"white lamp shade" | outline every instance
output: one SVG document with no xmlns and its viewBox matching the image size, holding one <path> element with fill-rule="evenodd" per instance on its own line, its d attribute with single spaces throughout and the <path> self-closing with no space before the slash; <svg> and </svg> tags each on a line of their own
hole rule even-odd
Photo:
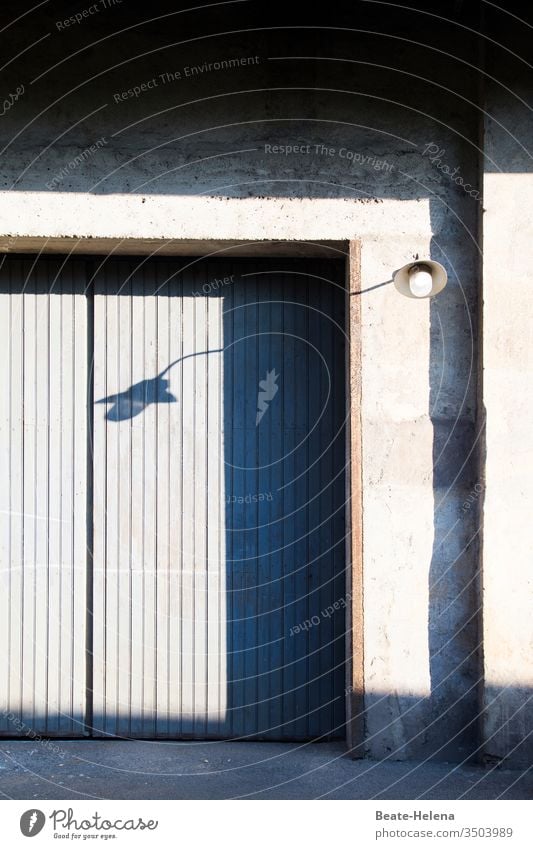
<svg viewBox="0 0 533 849">
<path fill-rule="evenodd" d="M 432 297 L 442 291 L 446 285 L 447 281 L 447 273 L 444 267 L 440 263 L 430 260 L 417 260 L 419 261 L 409 263 L 393 273 L 393 279 L 395 287 L 402 295 L 419 300 L 426 297 Z M 410 272 L 417 267 L 421 270 L 426 270 L 431 273 L 432 281 L 431 289 L 427 294 L 419 295 L 414 294 L 410 285 Z"/>
</svg>

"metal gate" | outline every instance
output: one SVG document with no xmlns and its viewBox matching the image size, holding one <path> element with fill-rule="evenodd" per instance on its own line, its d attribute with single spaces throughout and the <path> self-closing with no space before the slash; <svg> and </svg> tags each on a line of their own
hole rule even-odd
<svg viewBox="0 0 533 849">
<path fill-rule="evenodd" d="M 47 648 L 34 644 L 30 674 L 22 663 L 1 680 L 23 681 L 16 715 L 34 729 L 40 709 L 48 733 L 89 733 L 99 736 L 294 739 L 343 736 L 345 631 L 344 484 L 344 264 L 322 260 L 180 260 L 111 259 L 66 263 L 60 275 L 61 294 L 46 294 L 58 262 L 37 262 L 29 280 L 42 276 L 46 287 L 30 295 L 21 275 L 10 284 L 18 294 L 10 295 L 9 343 L 15 352 L 3 364 L 11 394 L 23 391 L 44 418 L 26 421 L 22 448 L 12 413 L 3 444 L 10 480 L 19 461 L 35 499 L 10 492 L 5 514 L 23 550 L 24 591 L 17 588 L 11 552 L 11 619 L 18 608 L 25 614 L 19 628 L 29 654 L 34 637 L 47 632 Z M 46 542 L 56 505 L 61 522 L 68 513 L 58 569 L 54 568 L 55 548 Z M 69 682 L 69 701 L 59 708 L 50 680 L 62 691 Z M 36 519 L 25 518 L 29 507 L 48 520 L 40 536 Z M 17 297 L 26 305 L 17 325 L 12 316 Z M 47 550 L 27 548 L 27 533 Z M 47 608 L 41 609 L 42 581 L 47 583 Z M 21 503 L 22 527 L 14 518 Z M 43 319 L 35 316 L 42 300 Z M 37 688 L 40 700 L 28 701 Z M 22 389 L 14 386 L 23 372 Z"/>
<path fill-rule="evenodd" d="M 87 515 L 87 300 L 84 293 L 86 262 L 19 260 L 4 257 L 0 270 L 0 383 L 1 389 L 0 452 L 1 485 L 0 490 L 0 577 L 0 731 L 6 735 L 54 734 L 59 735 L 82 735 L 85 725 L 86 683 L 86 591 L 87 573 L 86 540 Z"/>
</svg>

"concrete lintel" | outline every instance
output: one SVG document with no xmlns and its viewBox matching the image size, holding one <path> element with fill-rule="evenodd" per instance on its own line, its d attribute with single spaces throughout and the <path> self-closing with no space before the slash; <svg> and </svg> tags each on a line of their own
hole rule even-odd
<svg viewBox="0 0 533 849">
<path fill-rule="evenodd" d="M 2 236 L 0 240 L 0 253 L 59 254 L 107 255 L 112 253 L 117 255 L 168 256 L 197 256 L 227 254 L 242 256 L 265 256 L 269 257 L 284 256 L 306 257 L 313 256 L 326 256 L 330 258 L 346 256 L 348 252 L 348 241 L 255 240 L 251 241 L 237 240 L 162 239 L 112 238 L 91 238 L 55 237 L 51 238 L 30 236 Z"/>
</svg>

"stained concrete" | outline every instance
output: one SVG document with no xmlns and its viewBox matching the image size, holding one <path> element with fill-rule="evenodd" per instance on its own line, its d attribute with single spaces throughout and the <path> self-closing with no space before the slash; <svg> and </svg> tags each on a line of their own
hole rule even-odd
<svg viewBox="0 0 533 849">
<path fill-rule="evenodd" d="M 27 88 L 2 118 L 5 145 L 0 196 L 0 242 L 3 250 L 68 250 L 78 240 L 114 240 L 137 254 L 138 240 L 151 240 L 160 252 L 172 240 L 361 240 L 362 379 L 364 640 L 366 750 L 373 756 L 462 758 L 480 748 L 480 708 L 485 707 L 488 754 L 498 758 L 510 753 L 531 727 L 519 709 L 533 684 L 527 595 L 531 545 L 524 535 L 530 523 L 526 453 L 531 416 L 527 345 L 531 320 L 521 298 L 528 262 L 520 260 L 533 243 L 522 212 L 532 203 L 529 191 L 495 173 L 526 168 L 518 162 L 513 130 L 528 139 L 512 96 L 499 107 L 501 145 L 488 149 L 487 165 L 495 182 L 486 181 L 488 206 L 485 272 L 487 276 L 485 387 L 490 413 L 486 512 L 484 618 L 482 633 L 480 591 L 478 433 L 483 414 L 478 378 L 481 202 L 449 175 L 454 172 L 478 192 L 481 145 L 477 42 L 468 27 L 414 17 L 364 3 L 364 36 L 351 2 L 346 13 L 327 8 L 327 32 L 277 29 L 278 23 L 302 24 L 302 16 L 269 19 L 269 4 L 248 4 L 166 18 L 138 28 L 126 8 L 59 33 L 60 10 L 46 8 L 9 30 L 9 57 L 47 32 L 46 51 L 27 51 L 6 68 L 5 92 L 15 92 L 22 81 Z M 393 269 L 425 255 L 443 262 L 449 273 L 449 287 L 431 304 L 401 298 L 389 282 Z M 186 69 L 236 57 L 260 57 L 241 66 L 188 74 Z M 428 144 L 443 152 L 430 159 Z M 493 690 L 482 695 L 483 678 Z"/>
<path fill-rule="evenodd" d="M 533 267 L 531 261 L 533 226 L 529 214 L 533 201 L 533 171 L 531 155 L 520 147 L 520 141 L 531 135 L 531 112 L 517 102 L 511 110 L 509 100 L 493 85 L 488 92 L 491 118 L 487 120 L 487 151 L 500 173 L 487 162 L 484 178 L 485 215 L 484 280 L 483 393 L 486 419 L 485 474 L 478 500 L 483 521 L 484 693 L 484 731 L 487 755 L 526 767 L 533 762 L 533 553 L 533 494 L 531 484 L 533 469 L 533 403 L 531 391 L 533 380 Z M 509 140 L 500 125 L 512 125 L 516 140 Z M 517 95 L 528 95 L 530 90 L 518 86 Z"/>
<path fill-rule="evenodd" d="M 442 763 L 401 763 L 389 761 L 347 760 L 342 744 L 296 745 L 240 742 L 191 743 L 112 741 L 53 742 L 60 752 L 52 753 L 37 742 L 8 741 L 0 747 L 0 792 L 9 798 L 22 799 L 312 799 L 531 799 L 533 795 L 531 774 L 508 770 L 492 770 Z"/>
<path fill-rule="evenodd" d="M 0 236 L 11 253 L 47 240 L 48 248 L 107 239 L 133 245 L 138 240 L 172 241 L 177 240 L 362 240 L 361 282 L 363 499 L 364 659 L 367 716 L 365 749 L 372 756 L 462 758 L 475 747 L 474 723 L 477 712 L 477 555 L 473 517 L 460 507 L 475 482 L 470 461 L 476 408 L 475 319 L 478 283 L 475 232 L 480 204 L 442 170 L 443 162 L 474 187 L 477 180 L 475 78 L 464 71 L 474 52 L 471 34 L 453 32 L 455 57 L 423 47 L 412 51 L 413 30 L 398 17 L 397 26 L 407 40 L 386 40 L 358 34 L 352 5 L 330 17 L 327 40 L 311 29 L 295 33 L 270 27 L 268 11 L 254 3 L 169 19 L 107 39 L 108 31 L 129 24 L 127 9 L 78 27 L 58 32 L 53 10 L 44 9 L 42 31 L 50 31 L 45 55 L 25 55 L 23 67 L 13 62 L 8 72 L 14 92 L 22 76 L 36 81 L 2 118 L 7 147 L 3 156 L 3 189 L 0 193 Z M 434 304 L 401 298 L 390 282 L 393 270 L 418 256 L 435 258 L 447 266 L 450 283 Z M 238 56 L 259 58 L 242 66 L 189 74 L 184 69 Z M 31 39 L 31 16 L 23 33 L 12 31 L 13 52 Z M 428 144 L 442 150 L 440 165 L 426 154 Z M 431 67 L 431 81 L 420 74 L 421 61 Z M 296 52 L 303 60 L 279 59 Z M 368 26 L 374 10 L 364 8 Z M 213 28 L 227 35 L 208 37 Z"/>
</svg>

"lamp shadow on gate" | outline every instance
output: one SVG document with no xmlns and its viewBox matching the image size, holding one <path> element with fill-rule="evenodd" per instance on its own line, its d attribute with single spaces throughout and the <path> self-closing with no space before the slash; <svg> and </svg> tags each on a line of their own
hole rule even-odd
<svg viewBox="0 0 533 849">
<path fill-rule="evenodd" d="M 151 456 L 158 458 L 158 439 L 169 438 L 169 467 L 158 471 L 172 499 L 176 490 L 183 493 L 178 512 L 167 512 L 177 546 L 168 548 L 157 511 L 152 511 L 157 542 L 147 546 L 153 560 L 118 560 L 115 568 L 142 572 L 142 578 L 125 579 L 116 595 L 131 592 L 129 604 L 136 627 L 124 635 L 112 617 L 105 624 L 107 646 L 127 641 L 129 673 L 119 672 L 120 657 L 110 657 L 109 674 L 124 675 L 124 688 L 113 695 L 119 716 L 112 717 L 113 703 L 94 709 L 92 723 L 96 735 L 202 739 L 215 738 L 289 740 L 344 738 L 345 596 L 344 261 L 248 260 L 216 261 L 215 269 L 233 280 L 231 287 L 197 296 L 185 278 L 171 288 L 158 278 L 156 291 L 134 283 L 128 293 L 139 299 L 157 291 L 160 317 L 172 298 L 182 303 L 181 333 L 192 323 L 188 337 L 180 342 L 183 353 L 157 373 L 103 396 L 96 385 L 95 417 L 111 439 L 116 427 L 127 445 L 134 427 L 142 446 L 156 446 Z M 132 491 L 143 478 L 143 512 L 150 497 L 161 500 L 145 454 L 128 459 Z M 148 337 L 146 321 L 143 340 L 117 340 L 124 358 L 141 362 L 134 348 L 161 350 L 160 339 Z M 106 533 L 119 535 L 120 517 L 108 516 Z M 148 704 L 136 702 L 130 693 L 149 693 Z M 95 651 L 95 667 L 102 669 L 109 662 Z M 132 510 L 129 490 L 123 489 L 124 509 Z M 108 479 L 120 468 L 94 469 Z M 108 560 L 104 568 L 112 583 L 115 565 Z M 170 595 L 163 599 L 156 584 L 168 585 Z M 161 265 L 174 277 L 177 263 Z M 145 524 L 133 534 L 151 534 Z M 119 540 L 110 549 L 125 548 Z"/>
<path fill-rule="evenodd" d="M 189 357 L 195 357 L 222 351 L 218 349 L 214 351 L 198 352 L 176 359 L 154 378 L 142 380 L 120 393 L 110 395 L 95 402 L 97 404 L 107 404 L 108 408 L 105 417 L 108 421 L 121 421 L 133 418 L 143 412 L 149 404 L 174 403 L 179 399 L 169 391 L 170 379 L 162 377 L 174 367 Z"/>
</svg>

